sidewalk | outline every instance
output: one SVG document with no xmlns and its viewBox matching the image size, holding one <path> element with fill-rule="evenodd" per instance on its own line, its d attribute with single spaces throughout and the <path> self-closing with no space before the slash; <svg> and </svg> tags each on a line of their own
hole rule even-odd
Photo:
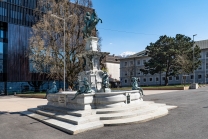
<svg viewBox="0 0 208 139">
<path fill-rule="evenodd" d="M 171 92 L 184 91 L 182 90 L 142 90 L 144 91 L 144 95 L 151 95 L 156 94 L 167 93 Z"/>
<path fill-rule="evenodd" d="M 29 98 L 23 98 L 12 96 L 0 96 L 0 113 L 3 112 L 15 112 L 24 111 L 28 109 L 29 108 L 35 108 L 40 105 L 45 105 L 47 104 L 47 100 L 45 99 Z M 144 95 L 149 95 L 165 93 L 180 91 L 182 90 L 144 90 Z"/>
<path fill-rule="evenodd" d="M 45 99 L 28 98 L 22 98 L 11 96 L 4 96 L 0 97 L 0 112 L 15 112 L 24 111 L 28 109 L 29 108 L 35 108 L 39 105 L 45 105 L 47 104 L 47 100 Z"/>
</svg>

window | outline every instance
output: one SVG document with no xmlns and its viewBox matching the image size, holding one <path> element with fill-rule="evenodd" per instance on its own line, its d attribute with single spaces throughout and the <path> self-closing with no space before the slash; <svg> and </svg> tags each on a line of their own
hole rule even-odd
<svg viewBox="0 0 208 139">
<path fill-rule="evenodd" d="M 126 63 L 125 61 L 124 66 L 127 66 L 127 62 Z"/>
<path fill-rule="evenodd" d="M 206 78 L 208 78 L 208 74 L 206 74 Z"/>
<path fill-rule="evenodd" d="M 169 77 L 169 80 L 172 80 L 172 77 Z"/>
<path fill-rule="evenodd" d="M 203 69 L 202 68 L 201 65 L 198 69 L 199 70 Z"/>
<path fill-rule="evenodd" d="M 208 63 L 206 63 L 206 71 L 208 68 Z"/>
<path fill-rule="evenodd" d="M 193 77 L 195 76 L 191 75 L 191 79 L 195 78 Z"/>
<path fill-rule="evenodd" d="M 133 61 L 130 61 L 130 65 L 133 66 Z"/>
<path fill-rule="evenodd" d="M 206 52 L 206 57 L 208 57 L 208 52 Z"/>
<path fill-rule="evenodd" d="M 133 75 L 133 71 L 132 72 L 131 70 L 130 75 Z"/>
<path fill-rule="evenodd" d="M 143 82 L 146 82 L 146 78 L 143 78 Z"/>
<path fill-rule="evenodd" d="M 187 76 L 185 75 L 183 75 L 182 79 L 183 77 L 183 80 L 186 80 Z"/>
<path fill-rule="evenodd" d="M 3 56 L 3 51 L 4 43 L 2 42 L 0 42 L 0 55 L 1 53 L 0 57 L 2 60 Z"/>
<path fill-rule="evenodd" d="M 165 81 L 165 77 L 161 77 L 163 78 L 161 79 Z"/>
<path fill-rule="evenodd" d="M 125 78 L 125 83 L 127 83 L 128 82 Z"/>
<path fill-rule="evenodd" d="M 158 79 L 160 78 L 156 77 L 156 82 L 160 80 Z"/>
<path fill-rule="evenodd" d="M 138 77 L 138 82 L 140 82 L 140 77 Z"/>
<path fill-rule="evenodd" d="M 145 64 L 146 60 L 143 60 L 143 64 Z"/>
<path fill-rule="evenodd" d="M 152 78 L 149 78 L 149 81 L 152 81 Z"/>
<path fill-rule="evenodd" d="M 175 80 L 179 80 L 179 76 L 174 77 L 177 79 Z"/>
<path fill-rule="evenodd" d="M 198 79 L 201 79 L 202 77 L 202 75 L 198 75 Z"/>
<path fill-rule="evenodd" d="M 137 74 L 140 75 L 142 73 L 138 70 Z"/>
<path fill-rule="evenodd" d="M 137 60 L 137 65 L 140 65 L 140 60 Z"/>
<path fill-rule="evenodd" d="M 126 72 L 125 70 L 124 75 L 127 76 L 127 71 Z"/>
</svg>

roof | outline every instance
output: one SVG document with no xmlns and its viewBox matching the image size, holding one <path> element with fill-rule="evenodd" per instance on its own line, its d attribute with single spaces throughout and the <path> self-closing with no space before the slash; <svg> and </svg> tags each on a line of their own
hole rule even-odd
<svg viewBox="0 0 208 139">
<path fill-rule="evenodd" d="M 120 63 L 120 58 L 122 57 L 113 55 L 107 55 L 105 61 L 108 63 Z"/>
<path fill-rule="evenodd" d="M 120 60 L 127 59 L 136 58 L 134 57 L 139 57 L 148 56 L 147 53 L 147 52 L 148 51 L 145 50 L 141 51 L 135 54 L 125 57 L 121 57 Z M 208 38 L 207 40 L 195 41 L 195 44 L 199 46 L 201 50 L 202 49 L 208 49 Z"/>
<path fill-rule="evenodd" d="M 200 47 L 200 49 L 207 49 L 208 47 L 208 40 L 200 40 L 202 41 L 197 41 L 194 43 Z"/>
<path fill-rule="evenodd" d="M 120 60 L 125 59 L 129 59 L 137 57 L 142 57 L 147 56 L 147 52 L 148 51 L 144 50 L 142 51 L 141 51 L 135 54 L 125 57 L 121 57 Z"/>
</svg>

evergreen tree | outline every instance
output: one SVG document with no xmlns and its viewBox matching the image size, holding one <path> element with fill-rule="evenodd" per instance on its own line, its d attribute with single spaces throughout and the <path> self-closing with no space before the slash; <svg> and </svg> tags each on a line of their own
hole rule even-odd
<svg viewBox="0 0 208 139">
<path fill-rule="evenodd" d="M 169 37 L 165 35 L 164 36 L 160 36 L 158 40 L 154 43 L 150 43 L 150 45 L 146 47 L 146 51 L 148 52 L 148 56 L 152 58 L 149 61 L 144 64 L 145 68 L 140 70 L 145 74 L 150 74 L 152 75 L 158 73 L 164 72 L 165 74 L 165 85 L 168 85 L 168 78 L 171 76 L 175 76 L 183 72 L 188 73 L 188 74 L 192 72 L 200 66 L 201 62 L 199 59 L 201 50 L 200 49 L 197 45 L 194 48 L 194 63 L 193 60 L 193 49 L 194 43 L 191 39 L 191 38 L 184 35 L 178 34 L 174 37 Z M 182 67 L 182 58 L 184 62 L 184 64 L 189 64 L 187 65 L 183 65 Z"/>
</svg>

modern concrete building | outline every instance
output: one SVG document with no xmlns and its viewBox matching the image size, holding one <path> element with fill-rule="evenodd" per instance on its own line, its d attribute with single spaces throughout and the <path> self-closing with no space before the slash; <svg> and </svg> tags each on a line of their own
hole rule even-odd
<svg viewBox="0 0 208 139">
<path fill-rule="evenodd" d="M 144 68 L 144 63 L 148 61 L 150 58 L 147 54 L 145 50 L 144 50 L 128 57 L 120 59 L 120 77 L 121 85 L 124 86 L 130 86 L 131 84 L 131 77 L 139 77 L 140 79 L 140 85 L 160 85 L 165 83 L 164 81 L 165 75 L 164 73 L 160 73 L 153 75 L 147 74 L 149 75 L 145 75 L 139 70 L 143 68 Z M 198 83 L 207 83 L 208 81 L 208 40 L 204 40 L 200 41 L 196 41 L 194 45 L 198 45 L 201 49 L 201 57 L 200 59 L 202 63 L 196 71 L 195 69 L 195 82 Z M 180 76 L 173 77 L 169 77 L 169 84 L 180 84 L 184 82 L 183 77 L 183 75 L 178 75 Z M 193 83 L 193 74 L 189 74 L 191 75 L 186 75 L 186 83 Z"/>
</svg>

